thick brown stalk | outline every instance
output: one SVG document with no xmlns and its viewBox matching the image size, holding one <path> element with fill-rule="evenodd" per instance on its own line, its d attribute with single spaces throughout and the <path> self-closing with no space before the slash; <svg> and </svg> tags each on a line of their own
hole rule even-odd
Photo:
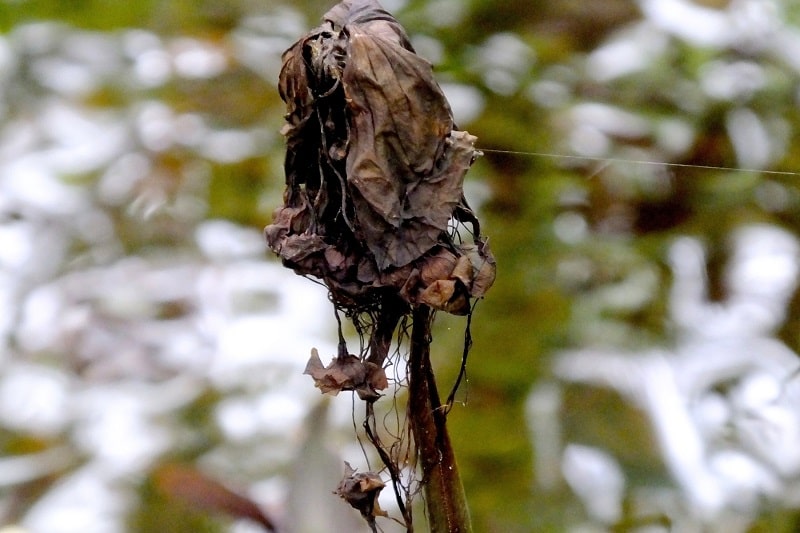
<svg viewBox="0 0 800 533">
<path fill-rule="evenodd" d="M 409 398 L 408 415 L 422 471 L 427 513 L 431 533 L 464 533 L 472 531 L 464 490 L 458 472 L 455 456 L 446 427 L 446 414 L 440 401 L 430 360 L 432 314 L 429 307 L 422 305 L 414 308 L 409 364 Z"/>
</svg>

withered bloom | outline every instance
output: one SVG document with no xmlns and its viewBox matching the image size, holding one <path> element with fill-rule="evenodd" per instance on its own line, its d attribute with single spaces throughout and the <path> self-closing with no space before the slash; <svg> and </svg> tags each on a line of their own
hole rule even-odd
<svg viewBox="0 0 800 533">
<path fill-rule="evenodd" d="M 345 462 L 345 470 L 344 475 L 335 492 L 339 496 L 350 504 L 354 508 L 360 511 L 362 515 L 374 530 L 375 516 L 387 516 L 386 512 L 381 509 L 378 502 L 378 497 L 381 491 L 385 486 L 379 475 L 373 472 L 358 473 L 349 463 Z"/>
<path fill-rule="evenodd" d="M 307 34 L 284 53 L 279 89 L 288 111 L 283 132 L 287 139 L 285 204 L 275 212 L 273 223 L 264 230 L 270 248 L 299 274 L 316 276 L 326 283 L 337 306 L 355 310 L 367 308 L 381 291 L 392 290 L 410 304 L 425 304 L 460 315 L 469 312 L 469 298 L 484 296 L 495 277 L 494 259 L 481 237 L 478 221 L 463 197 L 462 184 L 467 171 L 479 153 L 474 147 L 475 137 L 455 129 L 450 107 L 433 76 L 430 64 L 415 53 L 402 26 L 374 0 L 345 0 L 326 13 L 323 24 Z M 448 231 L 451 223 L 471 225 L 472 242 L 462 243 L 456 232 Z"/>
<path fill-rule="evenodd" d="M 377 391 L 382 390 L 388 387 L 388 381 L 383 368 L 371 362 L 362 360 L 353 354 L 341 353 L 326 367 L 322 363 L 317 350 L 313 347 L 311 357 L 307 364 L 304 374 L 310 375 L 322 393 L 336 395 L 342 391 L 355 391 L 363 401 L 376 401 L 380 396 Z"/>
</svg>

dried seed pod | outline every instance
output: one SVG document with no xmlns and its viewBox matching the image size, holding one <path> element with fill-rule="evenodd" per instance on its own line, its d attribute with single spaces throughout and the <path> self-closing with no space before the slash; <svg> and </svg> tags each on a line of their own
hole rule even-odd
<svg viewBox="0 0 800 533">
<path fill-rule="evenodd" d="M 368 523 L 373 524 L 376 516 L 389 516 L 386 512 L 381 509 L 378 503 L 378 495 L 385 486 L 379 475 L 373 472 L 359 473 L 346 461 L 344 475 L 335 492 L 355 509 L 359 510 Z"/>
</svg>

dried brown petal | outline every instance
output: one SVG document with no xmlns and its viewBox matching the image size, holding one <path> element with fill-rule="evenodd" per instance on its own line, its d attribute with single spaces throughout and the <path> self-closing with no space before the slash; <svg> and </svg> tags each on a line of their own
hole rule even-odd
<svg viewBox="0 0 800 533">
<path fill-rule="evenodd" d="M 470 288 L 470 293 L 472 297 L 479 298 L 483 297 L 493 284 L 496 276 L 496 263 L 487 243 L 482 243 L 478 245 L 461 245 L 461 249 L 469 259 L 473 270 L 472 281 Z"/>
<path fill-rule="evenodd" d="M 361 399 L 373 401 L 380 397 L 378 390 L 382 390 L 388 387 L 388 380 L 382 367 L 369 362 L 363 362 L 357 357 L 351 354 L 334 357 L 332 361 L 327 367 L 323 366 L 317 350 L 313 348 L 305 369 L 304 374 L 311 376 L 316 386 L 324 394 L 336 395 L 342 391 L 356 391 Z"/>
<path fill-rule="evenodd" d="M 444 248 L 440 248 L 436 254 L 426 257 L 419 268 L 421 280 L 426 286 L 438 280 L 442 280 L 449 279 L 458 261 L 458 257 L 452 252 Z"/>
<path fill-rule="evenodd" d="M 336 249 L 332 247 L 327 247 L 324 252 L 325 259 L 329 271 L 336 272 L 345 269 L 347 265 L 347 260 L 346 256 Z"/>
<path fill-rule="evenodd" d="M 380 390 L 385 390 L 388 386 L 388 379 L 383 368 L 371 362 L 366 362 L 365 364 L 367 368 L 366 384 L 371 391 Z"/>
<path fill-rule="evenodd" d="M 450 275 L 451 278 L 459 280 L 466 287 L 471 287 L 473 279 L 473 270 L 471 261 L 468 257 L 462 255 L 458 260 Z"/>
<path fill-rule="evenodd" d="M 469 302 L 467 295 L 461 284 L 455 280 L 438 280 L 426 288 L 419 296 L 419 303 L 423 303 L 437 309 L 458 315 L 463 315 L 468 313 L 470 309 Z"/>
<path fill-rule="evenodd" d="M 419 302 L 423 303 L 438 309 L 444 309 L 455 293 L 456 288 L 455 281 L 451 280 L 437 280 L 428 286 L 419 296 Z"/>
</svg>

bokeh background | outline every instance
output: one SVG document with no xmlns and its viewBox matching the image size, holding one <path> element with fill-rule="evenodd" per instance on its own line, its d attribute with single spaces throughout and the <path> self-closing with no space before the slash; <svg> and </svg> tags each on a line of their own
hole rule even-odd
<svg viewBox="0 0 800 533">
<path fill-rule="evenodd" d="M 800 215 L 800 4 L 792 0 L 385 0 L 421 54 L 432 62 L 461 128 L 476 134 L 485 153 L 467 176 L 466 193 L 478 211 L 498 262 L 497 284 L 475 311 L 467 379 L 449 420 L 477 532 L 581 531 L 796 531 L 800 524 L 800 301 L 796 294 Z M 281 52 L 314 25 L 332 4 L 315 0 L 208 1 L 0 0 L 0 532 L 9 533 L 261 531 L 254 522 L 217 513 L 215 481 L 249 497 L 290 532 L 359 531 L 360 518 L 333 495 L 345 459 L 365 471 L 368 459 L 355 437 L 350 396 L 324 401 L 302 370 L 312 347 L 333 355 L 336 342 L 335 320 L 323 288 L 284 269 L 266 253 L 261 234 L 283 189 L 282 105 L 276 89 Z M 447 390 L 460 364 L 464 319 L 438 316 L 433 353 L 442 390 Z"/>
</svg>

